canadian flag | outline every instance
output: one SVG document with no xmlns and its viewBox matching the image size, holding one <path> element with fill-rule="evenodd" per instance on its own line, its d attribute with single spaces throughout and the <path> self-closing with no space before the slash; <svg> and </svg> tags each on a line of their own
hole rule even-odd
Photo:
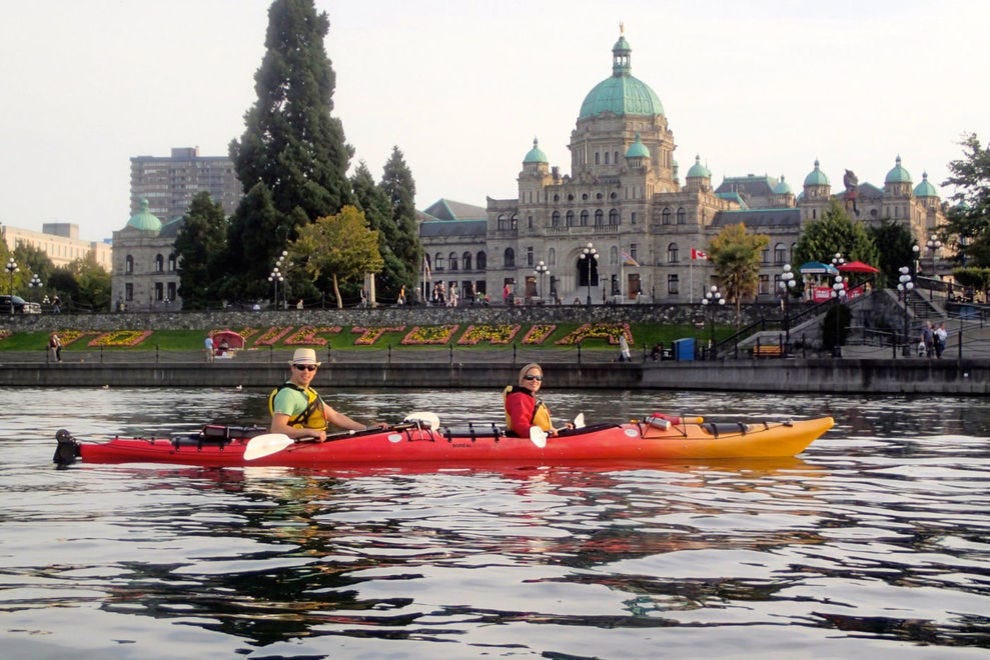
<svg viewBox="0 0 990 660">
<path fill-rule="evenodd" d="M 706 252 L 691 247 L 691 260 L 707 260 L 708 256 Z"/>
</svg>

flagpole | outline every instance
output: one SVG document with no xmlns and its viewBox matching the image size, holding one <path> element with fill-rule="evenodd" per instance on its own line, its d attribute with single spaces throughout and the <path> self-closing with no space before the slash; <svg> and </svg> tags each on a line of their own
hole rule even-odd
<svg viewBox="0 0 990 660">
<path fill-rule="evenodd" d="M 693 260 L 693 253 L 689 263 L 689 303 L 693 303 L 693 266 L 694 258 Z"/>
</svg>

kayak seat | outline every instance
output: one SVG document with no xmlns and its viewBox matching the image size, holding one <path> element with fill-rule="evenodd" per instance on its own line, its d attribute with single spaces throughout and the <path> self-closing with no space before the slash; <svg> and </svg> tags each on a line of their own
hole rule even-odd
<svg viewBox="0 0 990 660">
<path fill-rule="evenodd" d="M 469 422 L 467 428 L 460 428 L 442 427 L 442 435 L 449 441 L 456 439 L 463 439 L 468 438 L 473 442 L 479 437 L 492 437 L 496 442 L 508 435 L 503 428 L 493 422 L 476 424 Z"/>
<path fill-rule="evenodd" d="M 609 422 L 603 422 L 599 423 L 591 424 L 578 428 L 572 429 L 560 429 L 557 437 L 563 437 L 583 434 L 600 431 L 621 426 L 620 424 Z"/>
</svg>

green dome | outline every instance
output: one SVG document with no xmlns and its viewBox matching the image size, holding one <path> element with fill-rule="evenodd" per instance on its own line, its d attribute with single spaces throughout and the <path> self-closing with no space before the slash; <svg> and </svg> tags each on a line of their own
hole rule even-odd
<svg viewBox="0 0 990 660">
<path fill-rule="evenodd" d="M 773 188 L 773 193 L 777 195 L 783 195 L 794 194 L 789 184 L 785 182 L 784 176 L 781 175 L 779 183 Z"/>
<path fill-rule="evenodd" d="M 542 150 L 538 148 L 538 140 L 534 137 L 533 143 L 533 147 L 525 156 L 523 163 L 548 163 L 548 159 L 546 155 Z"/>
<path fill-rule="evenodd" d="M 620 37 L 613 47 L 613 75 L 595 86 L 588 94 L 582 103 L 578 120 L 583 119 L 609 112 L 619 116 L 630 115 L 655 116 L 663 115 L 664 111 L 660 100 L 650 87 L 630 74 L 630 47 L 624 36 Z"/>
<path fill-rule="evenodd" d="M 642 142 L 639 134 L 637 132 L 634 144 L 632 143 L 625 154 L 626 158 L 650 158 L 650 154 L 648 149 Z"/>
<path fill-rule="evenodd" d="M 927 172 L 923 172 L 923 181 L 914 188 L 914 195 L 917 197 L 939 197 L 938 192 L 934 185 L 929 182 Z"/>
<path fill-rule="evenodd" d="M 885 179 L 885 183 L 911 183 L 911 177 L 908 171 L 901 166 L 901 159 L 898 154 L 895 167 L 888 172 Z"/>
<path fill-rule="evenodd" d="M 126 226 L 141 230 L 150 231 L 160 231 L 162 226 L 161 221 L 153 214 L 148 209 L 149 205 L 147 199 L 142 199 L 140 205 L 140 211 L 131 216 Z"/>
<path fill-rule="evenodd" d="M 704 166 L 700 162 L 700 156 L 696 156 L 696 163 L 687 171 L 687 178 L 711 178 L 711 172 Z"/>
<path fill-rule="evenodd" d="M 814 164 L 814 170 L 805 177 L 804 186 L 817 186 L 821 185 L 826 186 L 830 184 L 828 178 L 820 169 L 820 164 L 817 158 Z"/>
</svg>

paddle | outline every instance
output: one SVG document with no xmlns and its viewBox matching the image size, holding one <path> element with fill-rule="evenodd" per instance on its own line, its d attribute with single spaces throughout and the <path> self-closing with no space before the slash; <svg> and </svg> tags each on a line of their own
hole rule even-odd
<svg viewBox="0 0 990 660">
<path fill-rule="evenodd" d="M 291 439 L 288 435 L 276 433 L 270 433 L 253 437 L 248 442 L 245 448 L 243 458 L 247 461 L 255 460 L 281 451 L 294 444 L 297 440 Z"/>
<path fill-rule="evenodd" d="M 547 432 L 536 426 L 531 426 L 529 437 L 533 444 L 539 448 L 544 448 L 547 443 Z"/>
<path fill-rule="evenodd" d="M 573 421 L 573 429 L 579 429 L 585 426 L 585 419 L 583 413 L 578 413 Z"/>
</svg>

